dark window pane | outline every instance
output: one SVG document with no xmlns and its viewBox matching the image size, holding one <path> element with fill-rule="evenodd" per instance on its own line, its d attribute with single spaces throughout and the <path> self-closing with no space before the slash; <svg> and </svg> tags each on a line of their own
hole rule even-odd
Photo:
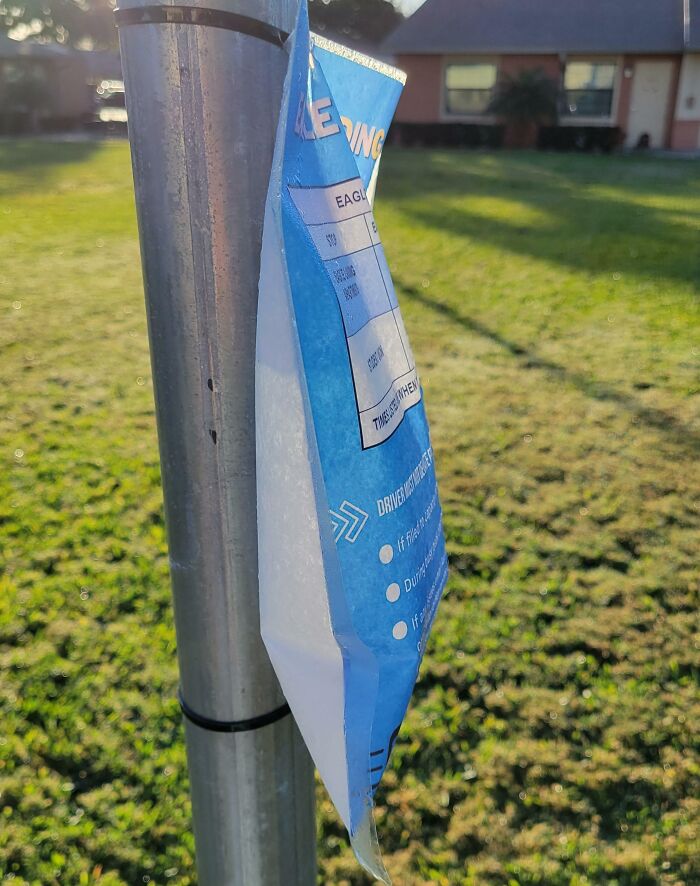
<svg viewBox="0 0 700 886">
<path fill-rule="evenodd" d="M 566 90 L 563 112 L 565 116 L 590 117 L 609 117 L 612 110 L 613 89 L 605 90 L 589 89 L 571 90 Z"/>
</svg>

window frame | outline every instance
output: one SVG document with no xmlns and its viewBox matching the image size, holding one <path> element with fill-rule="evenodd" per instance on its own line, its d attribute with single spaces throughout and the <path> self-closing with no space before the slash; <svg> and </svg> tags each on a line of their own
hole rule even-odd
<svg viewBox="0 0 700 886">
<path fill-rule="evenodd" d="M 610 126 L 614 124 L 618 116 L 621 80 L 623 75 L 623 58 L 619 56 L 593 56 L 589 55 L 583 56 L 575 55 L 564 58 L 562 62 L 560 87 L 562 107 L 559 114 L 559 126 Z M 612 64 L 616 67 L 613 79 L 611 105 L 609 115 L 575 115 L 564 113 L 563 109 L 566 105 L 566 69 L 571 63 L 583 63 L 593 64 Z"/>
<path fill-rule="evenodd" d="M 494 84 L 491 90 L 494 95 L 500 76 L 499 56 L 489 55 L 475 55 L 461 56 L 443 56 L 441 70 L 441 93 L 440 116 L 441 121 L 450 122 L 469 122 L 485 124 L 491 124 L 496 122 L 495 116 L 486 112 L 462 113 L 449 111 L 448 106 L 447 72 L 449 67 L 460 65 L 484 65 L 493 66 L 495 73 Z"/>
</svg>

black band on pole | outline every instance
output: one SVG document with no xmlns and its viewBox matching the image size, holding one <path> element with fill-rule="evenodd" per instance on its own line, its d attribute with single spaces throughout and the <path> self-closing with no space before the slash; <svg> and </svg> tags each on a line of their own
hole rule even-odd
<svg viewBox="0 0 700 886">
<path fill-rule="evenodd" d="M 271 712 L 247 719 L 235 721 L 217 721 L 201 715 L 192 710 L 184 700 L 181 690 L 178 690 L 178 699 L 182 713 L 189 721 L 201 728 L 211 731 L 225 733 L 235 733 L 255 730 L 271 724 L 283 718 L 291 713 L 289 706 L 286 702 L 281 706 Z"/>
<path fill-rule="evenodd" d="M 163 23 L 168 24 L 191 24 L 226 29 L 259 39 L 277 46 L 282 47 L 290 34 L 262 21 L 248 16 L 221 10 L 190 6 L 177 6 L 152 5 L 138 7 L 118 8 L 114 11 L 117 27 L 141 24 Z"/>
</svg>

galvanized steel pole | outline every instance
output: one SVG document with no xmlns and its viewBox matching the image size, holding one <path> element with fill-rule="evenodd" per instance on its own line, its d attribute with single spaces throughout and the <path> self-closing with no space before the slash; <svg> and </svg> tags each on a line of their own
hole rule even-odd
<svg viewBox="0 0 700 886">
<path fill-rule="evenodd" d="M 280 33 L 291 30 L 297 0 L 188 0 L 188 6 L 126 0 L 118 12 L 150 338 L 183 701 L 190 715 L 186 732 L 200 886 L 305 886 L 316 883 L 313 767 L 291 715 L 284 716 L 284 700 L 260 638 L 258 606 L 254 406 L 254 367 L 257 291 L 263 212 L 286 62 Z"/>
</svg>

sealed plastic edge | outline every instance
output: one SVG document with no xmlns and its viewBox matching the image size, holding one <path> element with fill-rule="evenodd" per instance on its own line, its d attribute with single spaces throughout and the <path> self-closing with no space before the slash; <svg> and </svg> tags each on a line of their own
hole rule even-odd
<svg viewBox="0 0 700 886">
<path fill-rule="evenodd" d="M 389 77 L 405 85 L 407 77 L 405 72 L 393 66 L 365 54 L 352 49 L 315 33 L 311 32 L 310 36 L 313 43 L 321 48 Z"/>
<path fill-rule="evenodd" d="M 364 869 L 373 877 L 387 886 L 392 886 L 392 882 L 382 859 L 379 847 L 374 817 L 373 808 L 369 807 L 361 824 L 356 830 L 354 835 L 350 833 L 350 842 L 356 857 Z"/>
</svg>

